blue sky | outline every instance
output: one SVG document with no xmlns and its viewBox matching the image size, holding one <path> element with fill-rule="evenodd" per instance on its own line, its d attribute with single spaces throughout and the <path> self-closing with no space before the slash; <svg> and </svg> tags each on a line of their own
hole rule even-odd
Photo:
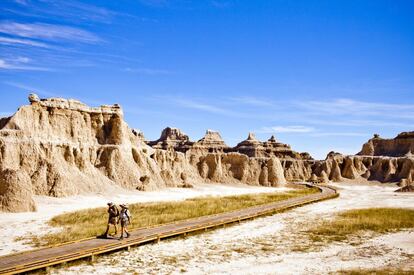
<svg viewBox="0 0 414 275">
<path fill-rule="evenodd" d="M 209 0 L 203 1 L 175 0 L 60 1 L 48 0 L 2 0 L 0 6 L 0 116 L 13 114 L 20 105 L 27 104 L 28 91 L 34 91 L 42 97 L 58 97 L 75 98 L 91 105 L 119 103 L 123 106 L 126 120 L 131 127 L 141 129 L 149 140 L 157 139 L 164 126 L 179 127 L 194 140 L 201 138 L 207 128 L 218 130 L 230 146 L 246 138 L 248 131 L 253 131 L 259 139 L 265 140 L 272 134 L 298 151 L 307 151 L 317 158 L 323 158 L 332 149 L 346 154 L 359 152 L 362 144 L 376 132 L 385 137 L 394 137 L 398 132 L 414 130 L 414 1 L 292 1 L 288 0 L 252 1 Z"/>
</svg>

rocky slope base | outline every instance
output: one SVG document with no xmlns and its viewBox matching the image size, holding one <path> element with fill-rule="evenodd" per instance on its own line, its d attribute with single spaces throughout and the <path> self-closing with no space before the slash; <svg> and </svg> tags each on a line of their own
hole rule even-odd
<svg viewBox="0 0 414 275">
<path fill-rule="evenodd" d="M 408 154 L 400 155 L 407 150 L 398 150 L 400 143 L 410 149 L 414 142 L 408 134 L 400 134 L 397 141 L 386 141 L 387 146 L 381 145 L 379 141 L 370 140 L 363 148 L 364 154 L 356 156 L 345 156 L 331 152 L 325 160 L 317 161 L 312 159 L 308 153 L 299 153 L 292 150 L 289 145 L 277 141 L 273 136 L 265 143 L 256 139 L 253 134 L 233 148 L 226 145 L 218 132 L 208 130 L 203 138 L 195 142 L 190 141 L 189 137 L 176 128 L 166 128 L 157 141 L 145 142 L 143 134 L 138 130 L 132 129 L 125 123 L 120 105 L 106 105 L 96 108 L 89 107 L 79 101 L 56 98 L 40 99 L 35 95 L 29 95 L 30 105 L 23 106 L 11 117 L 0 119 L 0 210 L 16 212 L 36 210 L 32 195 L 64 196 L 103 190 L 113 184 L 127 189 L 150 190 L 171 186 L 188 187 L 195 183 L 208 182 L 243 183 L 252 185 L 275 186 L 291 181 L 308 181 L 321 182 L 351 180 L 374 180 L 382 182 L 401 182 L 401 186 L 411 184 L 414 175 L 414 159 Z M 374 147 L 371 154 L 366 153 L 368 148 Z M 386 156 L 376 156 L 379 152 Z"/>
</svg>

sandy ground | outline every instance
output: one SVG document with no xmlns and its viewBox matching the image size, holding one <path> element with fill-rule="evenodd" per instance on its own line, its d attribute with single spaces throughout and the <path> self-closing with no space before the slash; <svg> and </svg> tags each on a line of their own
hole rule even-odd
<svg viewBox="0 0 414 275">
<path fill-rule="evenodd" d="M 129 252 L 125 251 L 99 257 L 93 265 L 86 263 L 70 267 L 54 269 L 52 273 L 65 274 L 121 274 L 137 272 L 147 274 L 176 274 L 180 273 L 199 274 L 325 274 L 342 270 L 361 268 L 380 268 L 384 266 L 398 266 L 414 262 L 414 230 L 383 235 L 367 236 L 358 243 L 339 242 L 328 245 L 315 245 L 302 232 L 323 219 L 332 218 L 338 211 L 368 207 L 401 207 L 414 208 L 414 193 L 394 193 L 395 187 L 341 185 L 339 198 L 309 205 L 279 214 L 258 219 L 233 226 L 208 232 L 204 234 L 164 241 L 135 248 Z"/>
<path fill-rule="evenodd" d="M 125 190 L 116 188 L 105 193 L 76 196 L 61 198 L 55 198 L 44 196 L 36 196 L 35 201 L 38 207 L 38 212 L 20 213 L 4 213 L 0 212 L 0 255 L 4 255 L 25 250 L 32 248 L 32 246 L 19 239 L 32 234 L 45 234 L 58 229 L 47 226 L 47 221 L 54 216 L 71 211 L 96 207 L 106 207 L 106 203 L 111 201 L 117 204 L 122 203 L 127 203 L 159 201 L 183 200 L 189 198 L 203 196 L 223 196 L 252 193 L 283 191 L 289 190 L 286 188 L 277 188 L 241 185 L 205 184 L 200 184 L 192 188 L 170 188 L 152 192 L 145 192 Z"/>
</svg>

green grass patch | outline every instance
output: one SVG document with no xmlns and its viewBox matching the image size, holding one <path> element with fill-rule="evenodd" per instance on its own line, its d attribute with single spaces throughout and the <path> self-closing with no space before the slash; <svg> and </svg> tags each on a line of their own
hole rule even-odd
<svg viewBox="0 0 414 275">
<path fill-rule="evenodd" d="M 130 204 L 129 207 L 132 217 L 132 223 L 128 229 L 135 229 L 143 227 L 152 226 L 203 216 L 237 210 L 253 206 L 261 205 L 319 192 L 318 188 L 300 188 L 298 189 L 280 193 L 281 192 L 242 195 L 221 197 L 203 197 L 188 199 L 183 201 L 171 202 L 142 203 Z M 106 230 L 107 214 L 107 207 L 105 207 L 77 211 L 56 216 L 49 221 L 50 226 L 64 228 L 60 232 L 44 235 L 39 237 L 35 236 L 30 238 L 33 244 L 39 246 L 52 245 L 96 236 L 101 234 Z"/>
<path fill-rule="evenodd" d="M 307 231 L 313 241 L 320 241 L 324 240 L 331 241 L 342 241 L 362 231 L 369 231 L 379 233 L 386 233 L 410 228 L 414 228 L 414 209 L 394 208 L 368 208 L 366 209 L 358 209 L 345 211 L 337 215 L 333 220 L 323 222 L 316 227 Z"/>
</svg>

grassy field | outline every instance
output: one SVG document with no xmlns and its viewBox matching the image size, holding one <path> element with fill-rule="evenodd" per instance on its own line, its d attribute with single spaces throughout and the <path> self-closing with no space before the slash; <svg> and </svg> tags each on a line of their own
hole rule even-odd
<svg viewBox="0 0 414 275">
<path fill-rule="evenodd" d="M 325 240 L 332 241 L 341 241 L 346 239 L 352 235 L 362 231 L 370 231 L 380 233 L 385 233 L 410 228 L 414 228 L 414 209 L 392 208 L 369 208 L 365 209 L 358 209 L 345 211 L 337 215 L 333 220 L 324 222 L 320 225 L 307 231 L 309 234 L 312 240 L 317 241 Z"/>
<path fill-rule="evenodd" d="M 281 193 L 267 193 L 219 197 L 205 197 L 189 199 L 183 201 L 173 202 L 142 203 L 132 204 L 129 207 L 132 217 L 132 223 L 129 227 L 129 229 L 158 225 L 181 220 L 230 211 L 279 201 L 294 197 L 302 196 L 319 192 L 316 188 L 303 188 Z M 63 214 L 55 217 L 49 221 L 49 225 L 56 227 L 62 227 L 63 230 L 57 233 L 48 234 L 38 237 L 37 236 L 31 237 L 31 242 L 38 246 L 51 245 L 96 236 L 101 234 L 106 230 L 107 214 L 107 208 L 102 207 Z"/>
</svg>

